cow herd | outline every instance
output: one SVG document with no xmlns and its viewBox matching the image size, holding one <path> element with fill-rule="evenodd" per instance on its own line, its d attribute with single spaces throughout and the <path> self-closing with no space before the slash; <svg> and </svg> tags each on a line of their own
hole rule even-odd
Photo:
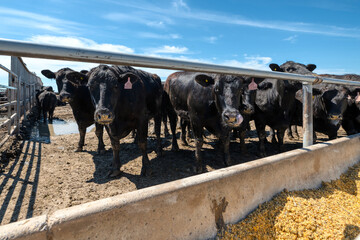
<svg viewBox="0 0 360 240">
<path fill-rule="evenodd" d="M 259 156 L 266 156 L 265 144 L 266 136 L 265 127 L 270 126 L 271 141 L 280 152 L 284 150 L 283 141 L 286 131 L 290 138 L 297 134 L 296 125 L 302 125 L 302 82 L 273 79 L 194 72 L 175 72 L 168 77 L 164 85 L 157 75 L 127 66 L 116 66 L 100 65 L 88 71 L 84 70 L 79 72 L 65 67 L 56 72 L 43 69 L 42 74 L 48 78 L 56 80 L 60 101 L 70 103 L 80 134 L 80 138 L 76 151 L 82 151 L 85 139 L 86 128 L 95 123 L 98 142 L 98 153 L 104 153 L 103 128 L 105 127 L 110 139 L 113 153 L 112 170 L 108 173 L 111 178 L 121 174 L 120 149 L 120 140 L 136 129 L 136 142 L 142 153 L 142 175 L 151 175 L 151 168 L 147 153 L 148 121 L 154 119 L 156 142 L 156 154 L 162 156 L 162 142 L 160 136 L 161 120 L 169 119 L 172 136 L 172 150 L 179 151 L 176 134 L 177 121 L 180 117 L 182 143 L 186 144 L 186 129 L 191 129 L 195 142 L 195 161 L 194 168 L 197 173 L 203 172 L 202 151 L 204 128 L 219 139 L 219 146 L 223 154 L 223 162 L 227 166 L 232 164 L 229 148 L 231 133 L 238 133 L 242 151 L 246 151 L 244 139 L 248 130 L 250 121 L 254 120 L 259 141 Z M 325 133 L 330 139 L 337 138 L 337 132 L 341 125 L 348 135 L 360 132 L 360 88 L 328 84 L 318 84 L 313 86 L 314 131 Z M 56 96 L 51 89 L 43 88 L 37 92 L 38 109 L 43 111 L 45 121 L 47 111 L 51 122 L 56 100 Z M 316 65 L 312 64 L 305 65 L 289 61 L 280 66 L 276 64 L 270 64 L 270 69 L 274 71 L 312 75 Z M 349 75 L 329 77 L 344 78 Z"/>
</svg>

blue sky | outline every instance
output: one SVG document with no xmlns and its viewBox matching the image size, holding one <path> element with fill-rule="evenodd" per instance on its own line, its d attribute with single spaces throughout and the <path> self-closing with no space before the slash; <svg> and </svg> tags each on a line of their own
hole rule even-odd
<svg viewBox="0 0 360 240">
<path fill-rule="evenodd" d="M 289 59 L 306 64 L 312 63 L 317 65 L 316 73 L 325 73 L 342 74 L 351 73 L 360 74 L 360 1 L 354 0 L 330 1 L 321 0 L 285 1 L 269 1 L 261 0 L 243 1 L 239 0 L 207 1 L 173 0 L 145 1 L 141 0 L 123 1 L 107 0 L 67 1 L 63 0 L 33 1 L 17 0 L 19 1 L 2 1 L 0 5 L 0 38 L 110 51 L 187 60 L 249 68 L 269 70 L 268 65 L 273 62 L 281 64 Z M 39 73 L 43 69 L 57 70 L 63 67 L 70 67 L 76 70 L 89 69 L 97 64 L 24 58 L 28 68 L 42 78 L 44 85 L 55 85 L 54 81 L 48 80 Z M 144 69 L 159 75 L 164 80 L 174 70 Z M 0 56 L 0 63 L 9 67 L 9 57 Z M 0 83 L 6 82 L 7 76 L 0 70 Z"/>
</svg>

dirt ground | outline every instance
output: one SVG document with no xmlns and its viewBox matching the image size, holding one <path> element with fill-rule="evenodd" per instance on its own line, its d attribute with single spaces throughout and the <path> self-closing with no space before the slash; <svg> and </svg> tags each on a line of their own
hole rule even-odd
<svg viewBox="0 0 360 240">
<path fill-rule="evenodd" d="M 162 133 L 163 157 L 157 159 L 155 151 L 156 141 L 150 125 L 150 134 L 148 140 L 148 151 L 152 169 L 152 175 L 148 177 L 140 176 L 141 166 L 141 156 L 140 152 L 131 135 L 121 140 L 121 147 L 122 175 L 117 178 L 108 178 L 107 174 L 111 168 L 112 154 L 110 142 L 106 132 L 104 132 L 104 140 L 106 147 L 106 153 L 101 155 L 96 154 L 97 139 L 93 131 L 87 133 L 83 152 L 74 152 L 79 138 L 79 134 L 57 135 L 50 136 L 50 143 L 37 140 L 27 140 L 31 128 L 34 124 L 31 118 L 23 124 L 23 139 L 11 139 L 16 141 L 7 144 L 1 149 L 3 162 L 0 168 L 0 221 L 1 225 L 53 212 L 60 209 L 116 195 L 194 175 L 193 169 L 194 163 L 194 141 L 189 142 L 190 146 L 183 146 L 179 140 L 180 152 L 171 152 L 171 137 L 165 138 Z M 259 158 L 257 154 L 258 141 L 253 122 L 252 129 L 247 135 L 246 142 L 248 152 L 247 156 L 241 153 L 239 139 L 233 140 L 230 145 L 231 156 L 235 164 L 239 164 Z M 206 135 L 203 154 L 207 172 L 224 167 L 222 160 L 216 147 L 216 139 L 211 135 Z M 54 117 L 65 121 L 74 120 L 69 105 L 56 108 Z M 286 150 L 296 149 L 302 147 L 302 139 L 291 141 L 285 138 Z M 269 142 L 266 146 L 268 155 L 276 154 Z M 328 137 L 318 134 L 318 142 L 326 141 Z M 346 135 L 342 129 L 339 133 L 340 137 Z"/>
</svg>

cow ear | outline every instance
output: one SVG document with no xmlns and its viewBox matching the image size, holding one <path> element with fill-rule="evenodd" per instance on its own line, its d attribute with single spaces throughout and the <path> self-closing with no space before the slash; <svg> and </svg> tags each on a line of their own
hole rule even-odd
<svg viewBox="0 0 360 240">
<path fill-rule="evenodd" d="M 79 72 L 74 71 L 66 74 L 66 79 L 72 83 L 78 85 L 86 85 L 88 81 L 88 77 L 86 75 Z"/>
<path fill-rule="evenodd" d="M 199 74 L 195 76 L 195 81 L 204 87 L 206 87 L 214 84 L 215 82 L 215 80 L 210 76 L 206 74 Z"/>
<path fill-rule="evenodd" d="M 55 79 L 56 78 L 55 73 L 47 69 L 43 70 L 40 72 L 46 77 L 50 79 Z"/>
<path fill-rule="evenodd" d="M 308 70 L 312 72 L 312 71 L 316 69 L 316 65 L 314 64 L 308 64 L 306 67 Z"/>
<path fill-rule="evenodd" d="M 283 71 L 278 64 L 273 63 L 272 62 L 269 66 L 272 71 L 274 71 L 283 72 Z"/>
<path fill-rule="evenodd" d="M 119 76 L 119 82 L 124 84 L 124 89 L 131 89 L 133 88 L 133 84 L 137 82 L 139 79 L 140 78 L 136 75 L 130 72 L 123 74 Z"/>
</svg>

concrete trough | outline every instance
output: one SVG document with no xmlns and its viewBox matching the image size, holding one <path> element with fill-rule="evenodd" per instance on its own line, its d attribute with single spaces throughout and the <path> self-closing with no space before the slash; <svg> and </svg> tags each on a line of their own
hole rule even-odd
<svg viewBox="0 0 360 240">
<path fill-rule="evenodd" d="M 163 184 L 57 211 L 49 215 L 45 215 L 6 225 L 0 227 L 0 239 L 102 239 L 206 239 L 215 237 L 219 228 L 225 224 L 238 222 L 252 211 L 260 204 L 270 199 L 285 188 L 289 190 L 296 190 L 316 188 L 320 186 L 322 181 L 328 181 L 336 179 L 351 166 L 360 161 L 360 134 L 327 142 L 234 166 Z"/>
</svg>

